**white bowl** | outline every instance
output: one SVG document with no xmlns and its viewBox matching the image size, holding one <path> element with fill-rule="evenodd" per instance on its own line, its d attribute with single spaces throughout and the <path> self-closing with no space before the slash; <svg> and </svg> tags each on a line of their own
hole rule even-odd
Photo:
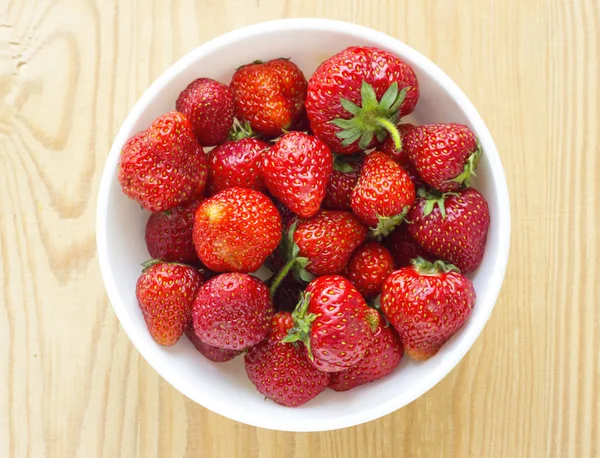
<svg viewBox="0 0 600 458">
<path fill-rule="evenodd" d="M 322 431 L 351 426 L 372 420 L 397 410 L 420 396 L 441 380 L 461 360 L 480 334 L 492 311 L 503 281 L 509 251 L 510 229 L 509 197 L 502 165 L 490 133 L 472 103 L 450 78 L 427 58 L 403 43 L 382 33 L 354 24 L 318 19 L 290 19 L 257 24 L 225 34 L 197 48 L 166 70 L 141 97 L 123 124 L 112 146 L 101 181 L 97 213 L 97 242 L 101 272 L 113 308 L 131 341 L 151 366 L 179 391 L 196 402 L 217 413 L 238 421 L 265 428 L 294 431 Z M 184 336 L 175 347 L 164 348 L 156 344 L 149 335 L 135 298 L 135 284 L 141 270 L 140 264 L 149 258 L 144 241 L 144 227 L 149 214 L 123 195 L 116 177 L 120 150 L 129 137 L 147 127 L 157 116 L 174 109 L 176 96 L 194 79 L 205 75 L 228 84 L 235 68 L 256 59 L 290 57 L 309 76 L 323 60 L 351 45 L 375 46 L 397 54 L 414 68 L 419 80 L 421 95 L 412 119 L 418 123 L 457 122 L 466 124 L 478 135 L 484 151 L 474 186 L 488 199 L 491 215 L 491 222 L 485 255 L 481 266 L 472 276 L 478 296 L 472 315 L 462 329 L 432 359 L 418 364 L 406 356 L 401 365 L 391 376 L 344 393 L 328 390 L 302 407 L 293 409 L 280 406 L 259 394 L 246 376 L 242 356 L 228 363 L 213 363 L 199 354 Z"/>
</svg>

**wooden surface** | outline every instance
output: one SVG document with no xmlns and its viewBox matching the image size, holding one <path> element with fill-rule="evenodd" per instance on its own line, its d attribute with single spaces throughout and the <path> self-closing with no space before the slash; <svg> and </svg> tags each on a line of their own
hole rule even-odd
<svg viewBox="0 0 600 458">
<path fill-rule="evenodd" d="M 412 457 L 600 457 L 600 278 L 599 259 L 600 169 L 599 103 L 600 3 L 596 0 L 390 0 L 386 1 L 330 0 L 0 0 L 0 411 L 0 457 L 147 457 Z M 454 371 L 426 395 L 394 414 L 358 427 L 318 434 L 278 433 L 237 424 L 192 403 L 162 380 L 130 344 L 109 304 L 100 277 L 95 244 L 95 205 L 101 171 L 113 138 L 134 102 L 156 77 L 179 57 L 212 37 L 250 23 L 291 16 L 316 16 L 352 21 L 382 30 L 408 43 L 440 65 L 469 95 L 491 130 L 505 166 L 512 201 L 513 235 L 508 271 L 498 304 L 480 339 Z"/>
</svg>

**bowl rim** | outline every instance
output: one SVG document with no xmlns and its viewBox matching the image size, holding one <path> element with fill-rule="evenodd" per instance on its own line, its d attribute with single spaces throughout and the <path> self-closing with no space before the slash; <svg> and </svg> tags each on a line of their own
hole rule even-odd
<svg viewBox="0 0 600 458">
<path fill-rule="evenodd" d="M 403 42 L 386 34 L 361 25 L 336 20 L 309 18 L 295 18 L 270 21 L 254 24 L 225 33 L 199 46 L 185 55 L 163 72 L 142 95 L 130 111 L 118 132 L 111 147 L 101 178 L 97 202 L 96 221 L 96 233 L 98 256 L 102 278 L 111 304 L 126 334 L 142 356 L 166 381 L 183 394 L 197 403 L 225 417 L 254 426 L 277 430 L 303 432 L 332 430 L 361 424 L 378 418 L 395 411 L 420 397 L 438 383 L 463 359 L 482 331 L 494 308 L 505 276 L 510 246 L 510 204 L 506 179 L 500 158 L 488 128 L 472 103 L 454 81 L 429 59 Z M 411 390 L 410 396 L 397 396 L 370 408 L 332 419 L 315 417 L 310 422 L 296 420 L 292 414 L 284 420 L 280 418 L 258 417 L 247 411 L 228 407 L 214 399 L 210 394 L 192 390 L 190 385 L 181 382 L 168 370 L 168 366 L 153 356 L 151 349 L 139 343 L 138 335 L 142 331 L 129 317 L 122 305 L 123 301 L 117 289 L 116 280 L 109 266 L 107 235 L 107 220 L 109 191 L 116 172 L 120 151 L 133 125 L 158 93 L 176 76 L 196 60 L 222 46 L 251 36 L 300 29 L 306 30 L 351 33 L 359 39 L 365 38 L 398 50 L 402 56 L 406 56 L 437 81 L 462 110 L 473 126 L 486 153 L 497 191 L 499 221 L 498 254 L 494 261 L 493 273 L 488 284 L 488 296 L 492 302 L 478 327 L 473 327 L 461 335 L 461 343 L 444 364 L 436 367 L 427 381 Z"/>
</svg>

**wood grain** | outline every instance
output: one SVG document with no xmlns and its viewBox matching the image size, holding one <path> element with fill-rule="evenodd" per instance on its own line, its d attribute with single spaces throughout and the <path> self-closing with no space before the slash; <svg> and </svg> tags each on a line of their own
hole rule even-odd
<svg viewBox="0 0 600 458">
<path fill-rule="evenodd" d="M 0 345 L 0 456 L 5 457 L 309 457 L 584 457 L 600 457 L 600 271 L 598 267 L 600 210 L 600 99 L 599 95 L 600 3 L 596 0 L 461 0 L 457 1 L 261 0 L 0 0 Z M 263 20 L 301 16 L 334 18 L 372 26 L 406 42 L 437 62 L 468 94 L 492 131 L 505 167 L 512 201 L 513 235 L 508 273 L 498 304 L 482 336 L 459 366 L 430 392 L 402 410 L 369 424 L 334 432 L 307 434 L 278 433 L 242 425 L 218 416 L 184 398 L 157 375 L 130 344 L 109 305 L 101 281 L 95 249 L 95 204 L 101 170 L 116 131 L 141 93 L 169 65 L 196 46 L 224 32 Z"/>
</svg>

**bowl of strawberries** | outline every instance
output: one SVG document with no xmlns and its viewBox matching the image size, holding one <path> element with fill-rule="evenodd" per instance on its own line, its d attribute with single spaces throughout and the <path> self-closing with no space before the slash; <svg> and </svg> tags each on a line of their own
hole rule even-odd
<svg viewBox="0 0 600 458">
<path fill-rule="evenodd" d="M 382 33 L 353 24 L 317 19 L 290 19 L 254 25 L 225 34 L 195 49 L 167 70 L 141 97 L 119 130 L 107 160 L 100 187 L 97 214 L 97 241 L 101 272 L 113 309 L 133 344 L 162 377 L 189 398 L 221 415 L 255 426 L 290 431 L 320 431 L 356 425 L 386 415 L 416 399 L 441 380 L 460 361 L 479 336 L 492 311 L 505 275 L 510 239 L 510 213 L 507 187 L 500 158 L 487 127 L 468 98 L 436 65 L 410 47 Z"/>
</svg>

